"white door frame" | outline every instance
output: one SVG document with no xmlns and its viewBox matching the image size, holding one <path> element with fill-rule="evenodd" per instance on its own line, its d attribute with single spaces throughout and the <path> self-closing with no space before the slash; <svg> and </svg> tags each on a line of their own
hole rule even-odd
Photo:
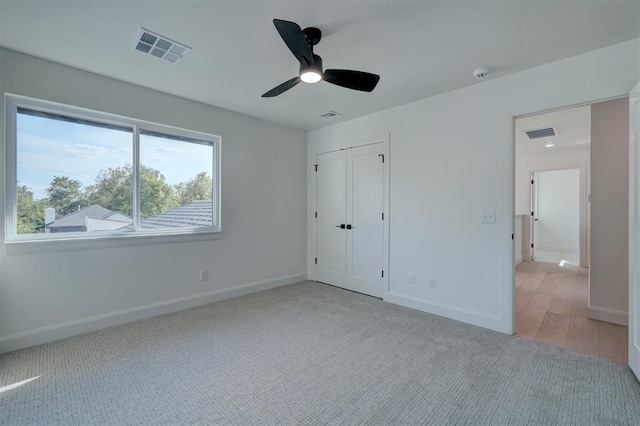
<svg viewBox="0 0 640 426">
<path fill-rule="evenodd" d="M 503 110 L 503 138 L 509 165 L 509 185 L 507 200 L 511 214 L 511 220 L 506 221 L 503 230 L 505 237 L 503 256 L 505 265 L 512 265 L 512 268 L 505 268 L 505 274 L 501 297 L 505 303 L 501 303 L 502 309 L 502 317 L 506 319 L 511 318 L 511 322 L 506 325 L 505 333 L 514 334 L 515 330 L 515 273 L 514 242 L 513 237 L 515 221 L 515 120 L 525 116 L 536 115 L 550 111 L 590 104 L 629 96 L 630 90 L 636 85 L 637 79 L 612 85 L 569 94 L 508 107 Z"/>
<path fill-rule="evenodd" d="M 636 376 L 640 380 L 640 265 L 638 265 L 638 259 L 640 255 L 640 185 L 638 181 L 640 176 L 640 84 L 639 82 L 630 94 L 630 121 L 629 172 L 630 176 L 629 195 L 629 293 L 628 341 L 629 343 L 628 354 L 629 365 Z"/>
<path fill-rule="evenodd" d="M 529 175 L 530 183 L 529 188 L 530 192 L 529 197 L 529 206 L 528 210 L 529 228 L 527 246 L 527 250 L 529 251 L 529 255 L 527 256 L 531 262 L 535 261 L 536 248 L 535 245 L 535 224 L 537 212 L 537 184 L 535 181 L 535 175 L 536 171 L 531 171 Z"/>
<path fill-rule="evenodd" d="M 389 292 L 389 279 L 390 275 L 389 264 L 389 256 L 390 222 L 391 218 L 390 209 L 390 134 L 383 134 L 385 135 L 374 136 L 363 139 L 359 141 L 341 141 L 337 142 L 329 149 L 324 149 L 317 152 L 308 152 L 308 159 L 314 162 L 317 155 L 325 153 L 378 143 L 382 143 L 383 147 L 384 161 L 383 165 L 384 177 L 384 237 L 383 246 L 384 246 L 383 265 L 384 271 L 382 297 L 385 301 Z M 308 185 L 308 188 L 311 192 L 308 197 L 310 203 L 310 210 L 308 213 L 308 221 L 314 225 L 307 228 L 311 231 L 308 234 L 309 239 L 308 246 L 307 262 L 308 266 L 307 273 L 307 279 L 314 281 L 316 280 L 315 258 L 316 254 L 317 229 L 315 225 L 316 197 L 315 189 L 315 185 Z M 315 174 L 315 170 L 314 164 L 308 164 L 311 173 Z M 315 176 L 313 176 L 313 180 L 315 183 Z"/>
</svg>

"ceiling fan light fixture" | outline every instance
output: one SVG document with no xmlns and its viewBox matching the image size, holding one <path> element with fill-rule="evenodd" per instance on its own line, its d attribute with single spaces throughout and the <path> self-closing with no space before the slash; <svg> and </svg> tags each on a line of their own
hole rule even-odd
<svg viewBox="0 0 640 426">
<path fill-rule="evenodd" d="M 313 57 L 313 62 L 310 64 L 301 64 L 299 74 L 301 81 L 312 84 L 321 81 L 323 77 L 322 66 L 322 60 L 319 56 L 314 54 Z"/>
<path fill-rule="evenodd" d="M 303 82 L 312 84 L 318 82 L 322 79 L 322 75 L 315 69 L 307 69 L 300 74 L 300 78 Z"/>
</svg>

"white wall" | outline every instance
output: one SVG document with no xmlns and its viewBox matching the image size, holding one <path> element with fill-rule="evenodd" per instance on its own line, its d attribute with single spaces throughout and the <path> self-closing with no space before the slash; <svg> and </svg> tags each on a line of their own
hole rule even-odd
<svg viewBox="0 0 640 426">
<path fill-rule="evenodd" d="M 508 333 L 513 331 L 513 247 L 511 237 L 514 219 L 513 174 L 513 116 L 589 101 L 598 96 L 620 95 L 634 86 L 638 76 L 637 39 L 550 64 L 492 80 L 310 132 L 308 136 L 307 168 L 308 172 L 308 277 L 314 278 L 313 255 L 315 251 L 313 216 L 315 198 L 313 164 L 316 153 L 345 147 L 374 135 L 390 133 L 390 209 L 391 230 L 390 241 L 390 284 L 388 300 L 393 302 Z M 482 210 L 496 210 L 496 224 L 479 223 Z M 437 277 L 437 289 L 428 289 L 428 275 Z M 407 283 L 407 272 L 415 272 L 417 285 Z"/>
<path fill-rule="evenodd" d="M 0 294 L 0 337 L 5 351 L 126 321 L 273 286 L 305 279 L 305 171 L 306 137 L 304 132 L 139 87 L 7 50 L 0 50 L 0 87 L 3 92 L 19 94 L 214 134 L 222 136 L 222 215 L 223 239 L 116 247 L 76 251 L 49 251 L 29 254 L 0 256 L 2 279 Z M 209 269 L 209 281 L 199 282 L 200 269 Z"/>
<path fill-rule="evenodd" d="M 550 150 L 520 155 L 516 154 L 516 158 L 515 163 L 516 169 L 516 214 L 530 214 L 530 177 L 532 172 L 539 171 L 556 170 L 578 168 L 588 178 L 587 172 L 588 172 L 590 157 L 590 150 L 588 146 L 584 146 L 579 148 L 574 148 Z"/>
<path fill-rule="evenodd" d="M 536 219 L 534 233 L 534 241 L 537 260 L 557 263 L 565 259 L 574 264 L 579 264 L 579 254 L 580 184 L 580 169 L 566 169 L 536 172 L 534 176 L 537 196 L 536 205 L 534 209 Z"/>
<path fill-rule="evenodd" d="M 595 104 L 591 107 L 591 149 L 592 153 L 591 160 L 592 177 L 591 188 L 591 251 L 592 255 L 589 278 L 589 303 L 588 314 L 590 318 L 622 324 L 627 324 L 629 277 L 628 273 L 629 162 L 629 100 L 624 98 Z"/>
</svg>

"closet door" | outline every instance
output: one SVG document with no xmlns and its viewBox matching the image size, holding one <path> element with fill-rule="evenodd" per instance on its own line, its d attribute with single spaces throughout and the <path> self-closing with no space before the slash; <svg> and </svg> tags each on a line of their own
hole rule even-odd
<svg viewBox="0 0 640 426">
<path fill-rule="evenodd" d="M 346 288 L 346 240 L 347 236 L 346 225 L 346 151 L 343 150 L 317 155 L 316 190 L 316 206 L 317 210 L 316 227 L 317 245 L 316 249 L 317 261 L 316 269 L 317 281 L 341 287 Z"/>
<path fill-rule="evenodd" d="M 353 148 L 347 150 L 347 167 L 346 172 L 347 188 L 346 193 L 347 207 L 346 211 L 347 219 L 347 285 L 348 289 L 378 297 L 382 297 L 383 281 L 382 273 L 384 262 L 384 224 L 382 215 L 384 210 L 384 190 L 383 143 L 369 145 Z"/>
</svg>

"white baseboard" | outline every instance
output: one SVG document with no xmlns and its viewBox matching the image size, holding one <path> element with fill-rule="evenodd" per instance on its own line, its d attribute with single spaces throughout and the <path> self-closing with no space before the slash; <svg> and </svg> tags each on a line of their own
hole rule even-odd
<svg viewBox="0 0 640 426">
<path fill-rule="evenodd" d="M 506 323 L 500 317 L 480 312 L 449 305 L 442 304 L 393 292 L 389 292 L 384 298 L 384 301 L 433 314 L 477 326 L 504 333 L 511 334 L 511 331 Z"/>
<path fill-rule="evenodd" d="M 575 254 L 579 253 L 579 248 L 575 247 L 567 247 L 549 246 L 539 245 L 535 247 L 539 250 L 551 251 L 564 253 L 569 254 Z"/>
<path fill-rule="evenodd" d="M 237 286 L 183 297 L 94 316 L 20 332 L 0 337 L 0 353 L 8 352 L 73 336 L 135 321 L 159 315 L 178 311 L 202 305 L 295 283 L 306 279 L 306 272 L 290 275 Z"/>
<path fill-rule="evenodd" d="M 628 324 L 628 312 L 606 308 L 592 306 L 588 306 L 587 317 L 591 319 L 612 323 L 627 326 Z"/>
</svg>

